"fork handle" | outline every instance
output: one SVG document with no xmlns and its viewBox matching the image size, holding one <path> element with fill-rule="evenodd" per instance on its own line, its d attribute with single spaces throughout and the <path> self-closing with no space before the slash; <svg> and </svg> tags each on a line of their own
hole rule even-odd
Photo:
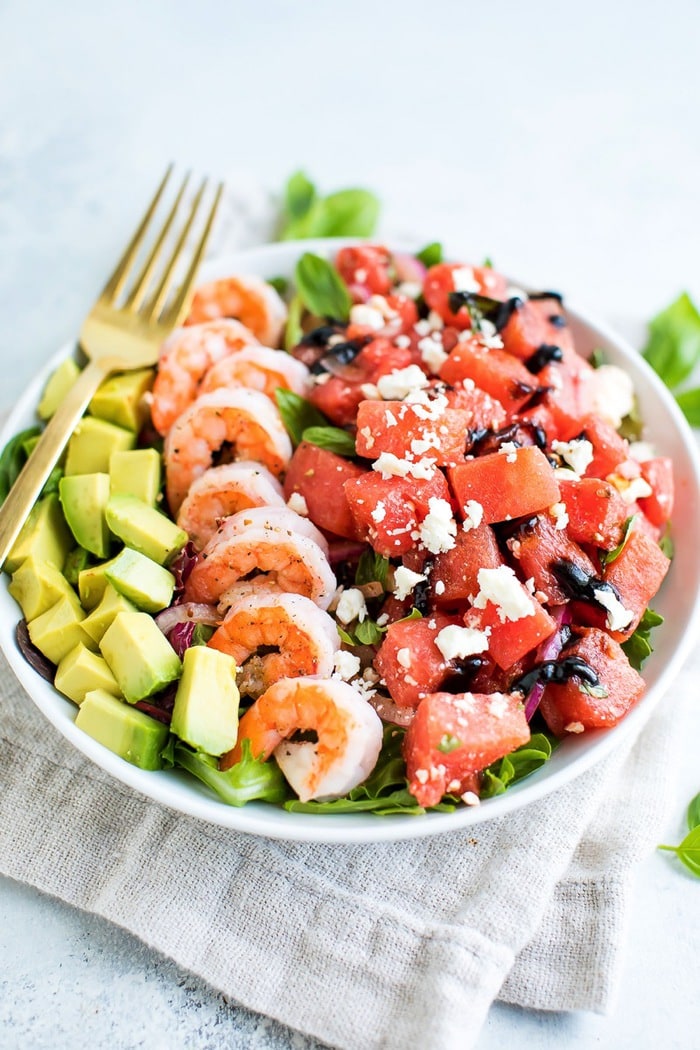
<svg viewBox="0 0 700 1050">
<path fill-rule="evenodd" d="M 100 384 L 113 369 L 111 362 L 104 359 L 89 361 L 47 425 L 0 510 L 0 567 L 4 563 L 31 509 L 39 496 L 48 477 L 59 458 L 71 434 Z"/>
</svg>

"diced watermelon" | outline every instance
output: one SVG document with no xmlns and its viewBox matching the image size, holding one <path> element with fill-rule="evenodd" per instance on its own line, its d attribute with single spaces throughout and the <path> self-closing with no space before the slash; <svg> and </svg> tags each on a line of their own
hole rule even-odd
<svg viewBox="0 0 700 1050">
<path fill-rule="evenodd" d="M 305 500 L 310 518 L 318 527 L 336 535 L 352 539 L 360 539 L 343 488 L 345 481 L 358 479 L 366 473 L 365 468 L 331 452 L 303 441 L 295 451 L 289 464 L 284 484 L 284 492 L 286 500 L 294 493 L 299 493 Z"/>
<path fill-rule="evenodd" d="M 467 532 L 460 528 L 457 534 L 455 547 L 451 550 L 440 554 L 436 557 L 430 579 L 435 602 L 439 607 L 450 607 L 465 602 L 470 595 L 475 595 L 479 589 L 477 575 L 480 568 L 496 568 L 503 563 L 495 534 L 489 525 L 481 524 Z"/>
<path fill-rule="evenodd" d="M 470 379 L 481 389 L 500 401 L 507 413 L 516 411 L 528 401 L 540 386 L 539 382 L 525 367 L 522 363 L 502 349 L 486 347 L 477 337 L 471 337 L 458 343 L 441 367 L 439 373 L 442 379 L 451 384 Z"/>
<path fill-rule="evenodd" d="M 465 625 L 481 631 L 490 631 L 488 653 L 502 669 L 508 669 L 528 653 L 536 648 L 556 630 L 556 623 L 539 603 L 523 586 L 519 584 L 530 603 L 532 613 L 515 620 L 506 619 L 502 621 L 497 606 L 489 600 L 483 609 L 474 607 L 468 610 L 464 617 Z"/>
<path fill-rule="evenodd" d="M 439 688 L 452 670 L 435 643 L 435 638 L 444 627 L 460 622 L 458 618 L 436 613 L 428 617 L 414 620 L 398 621 L 390 625 L 374 660 L 375 669 L 385 682 L 390 695 L 397 705 L 403 707 L 416 707 L 425 695 Z"/>
<path fill-rule="evenodd" d="M 498 400 L 476 386 L 472 380 L 455 382 L 444 391 L 449 407 L 467 410 L 470 414 L 469 426 L 470 430 L 480 430 L 484 429 L 499 430 L 505 422 L 507 417 L 504 407 Z"/>
<path fill-rule="evenodd" d="M 564 650 L 563 656 L 581 658 L 596 672 L 606 696 L 598 698 L 582 688 L 581 680 L 575 676 L 564 684 L 548 684 L 545 690 L 539 708 L 550 730 L 558 736 L 568 732 L 580 732 L 586 729 L 608 728 L 618 723 L 644 694 L 645 684 L 642 678 L 630 664 L 620 645 L 601 629 L 578 629 L 581 636 Z"/>
<path fill-rule="evenodd" d="M 565 504 L 568 517 L 567 532 L 576 542 L 611 550 L 621 542 L 624 522 L 630 515 L 630 508 L 622 499 L 616 488 L 604 480 L 584 477 L 579 481 L 561 479 L 559 483 L 561 495 L 561 501 Z"/>
<path fill-rule="evenodd" d="M 586 476 L 604 479 L 616 471 L 619 465 L 629 460 L 629 443 L 617 433 L 613 427 L 599 416 L 589 415 L 582 422 L 581 436 L 590 442 L 593 448 L 593 459 L 586 471 Z"/>
<path fill-rule="evenodd" d="M 568 595 L 562 588 L 552 568 L 553 564 L 563 559 L 574 564 L 590 576 L 595 576 L 597 572 L 596 566 L 580 546 L 571 539 L 564 530 L 557 529 L 555 521 L 547 515 L 541 515 L 533 523 L 529 523 L 521 528 L 517 536 L 507 542 L 513 556 L 519 562 L 521 574 L 525 579 L 533 578 L 536 590 L 547 596 L 547 603 L 557 605 L 568 601 Z"/>
<path fill-rule="evenodd" d="M 416 541 L 411 535 L 429 512 L 429 500 L 433 497 L 450 501 L 450 495 L 445 476 L 437 469 L 429 480 L 393 477 L 385 479 L 378 473 L 372 471 L 345 483 L 344 490 L 358 534 L 370 543 L 377 552 L 387 557 L 396 557 L 404 554 L 414 546 Z"/>
<path fill-rule="evenodd" d="M 392 258 L 388 248 L 378 245 L 357 245 L 340 248 L 336 257 L 336 268 L 352 293 L 356 302 L 363 302 L 373 294 L 384 295 L 391 290 L 392 280 L 390 269 Z"/>
<path fill-rule="evenodd" d="M 490 694 L 466 693 L 456 695 L 442 692 L 433 692 L 420 703 L 403 742 L 410 791 L 421 805 L 427 807 L 436 805 L 447 791 L 460 796 L 465 790 L 473 790 L 473 775 L 529 740 L 531 731 L 525 718 L 521 694 Z"/>
<path fill-rule="evenodd" d="M 439 466 L 464 462 L 465 440 L 471 416 L 466 410 L 445 408 L 437 421 L 422 420 L 413 410 L 412 406 L 401 401 L 387 401 L 381 402 L 368 400 L 360 403 L 357 414 L 357 451 L 360 456 L 376 459 L 383 451 L 401 458 L 408 456 L 415 460 L 429 458 Z"/>
<path fill-rule="evenodd" d="M 672 461 L 667 457 L 656 457 L 641 463 L 641 475 L 651 487 L 652 495 L 639 499 L 639 505 L 653 525 L 661 527 L 666 524 L 672 513 L 674 502 L 674 486 Z"/>
<path fill-rule="evenodd" d="M 514 310 L 500 333 L 506 350 L 510 353 L 524 361 L 532 358 L 533 354 L 543 346 L 556 346 L 560 348 L 573 348 L 573 340 L 560 302 L 556 297 L 525 301 L 518 309 Z"/>
<path fill-rule="evenodd" d="M 483 507 L 483 522 L 489 524 L 536 513 L 559 501 L 560 491 L 552 469 L 545 455 L 535 446 L 517 448 L 513 451 L 493 453 L 473 459 L 454 467 L 449 467 L 447 472 L 451 486 L 460 507 L 464 507 L 468 501 L 475 501 Z"/>
<path fill-rule="evenodd" d="M 613 637 L 620 639 L 628 637 L 634 630 L 651 600 L 659 589 L 670 566 L 670 561 L 654 540 L 638 528 L 633 528 L 631 535 L 618 557 L 605 568 L 602 579 L 614 586 L 619 593 L 623 606 L 634 614 L 634 620 L 624 632 L 612 632 Z"/>
<path fill-rule="evenodd" d="M 463 307 L 456 313 L 451 310 L 449 303 L 449 295 L 455 291 L 464 290 L 462 276 L 471 277 L 470 285 L 473 281 L 473 288 L 469 289 L 491 298 L 501 300 L 505 298 L 507 287 L 506 279 L 495 271 L 486 267 L 475 267 L 457 263 L 439 263 L 429 269 L 424 280 L 423 295 L 428 306 L 438 314 L 445 323 L 461 330 L 471 328 L 471 320 L 468 309 Z M 456 272 L 458 280 L 454 281 Z"/>
</svg>

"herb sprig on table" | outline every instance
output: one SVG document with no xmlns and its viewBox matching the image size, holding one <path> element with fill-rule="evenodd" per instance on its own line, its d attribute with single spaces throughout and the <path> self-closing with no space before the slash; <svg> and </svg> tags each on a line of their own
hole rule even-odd
<svg viewBox="0 0 700 1050">
<path fill-rule="evenodd" d="M 678 846 L 667 845 L 660 845 L 658 849 L 675 853 L 677 857 L 693 875 L 700 878 L 700 792 L 691 801 L 687 810 L 688 833 Z"/>
<path fill-rule="evenodd" d="M 700 361 L 700 313 L 688 294 L 684 292 L 674 301 L 649 322 L 649 338 L 642 355 L 674 394 L 677 402 L 692 426 L 700 426 L 700 386 L 688 388 L 683 387 Z"/>
</svg>

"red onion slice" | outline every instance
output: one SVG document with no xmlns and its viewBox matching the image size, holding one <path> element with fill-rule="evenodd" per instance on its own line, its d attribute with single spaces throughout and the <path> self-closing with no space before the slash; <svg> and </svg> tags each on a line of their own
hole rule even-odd
<svg viewBox="0 0 700 1050">
<path fill-rule="evenodd" d="M 413 256 L 407 253 L 394 253 L 393 260 L 397 278 L 399 282 L 403 282 L 418 283 L 422 285 L 427 271 L 425 265 Z"/>
<path fill-rule="evenodd" d="M 403 727 L 410 725 L 415 715 L 415 709 L 411 708 L 399 707 L 392 699 L 376 693 L 367 698 L 369 702 L 383 721 Z"/>
<path fill-rule="evenodd" d="M 536 664 L 556 659 L 562 648 L 563 641 L 561 628 L 571 621 L 571 615 L 568 605 L 560 605 L 550 610 L 557 625 L 556 629 L 548 638 L 543 641 L 536 651 L 535 660 Z M 525 702 L 525 717 L 528 722 L 532 719 L 542 698 L 545 688 L 545 683 L 537 682 L 532 689 Z"/>
<path fill-rule="evenodd" d="M 177 624 L 192 622 L 216 626 L 221 624 L 222 618 L 215 606 L 201 603 L 185 602 L 178 605 L 172 606 L 162 611 L 155 617 L 155 621 L 160 630 L 167 636 Z"/>
</svg>

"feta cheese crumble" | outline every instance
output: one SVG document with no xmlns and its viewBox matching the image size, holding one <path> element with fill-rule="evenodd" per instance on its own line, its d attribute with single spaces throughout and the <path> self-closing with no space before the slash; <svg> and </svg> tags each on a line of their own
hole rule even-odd
<svg viewBox="0 0 700 1050">
<path fill-rule="evenodd" d="M 348 681 L 359 674 L 361 663 L 360 658 L 353 654 L 343 650 L 339 650 L 334 657 L 334 673 L 344 681 Z"/>
<path fill-rule="evenodd" d="M 610 591 L 606 589 L 594 589 L 593 593 L 597 602 L 607 610 L 606 625 L 609 630 L 618 631 L 622 631 L 626 629 L 634 619 L 634 613 L 625 608 L 619 599 Z"/>
<path fill-rule="evenodd" d="M 303 495 L 298 492 L 293 492 L 287 501 L 287 507 L 301 516 L 308 517 L 309 512 L 307 503 Z"/>
<path fill-rule="evenodd" d="M 423 361 L 433 373 L 438 373 L 441 366 L 447 359 L 448 355 L 444 349 L 441 339 L 433 335 L 429 335 L 419 340 L 418 347 Z"/>
<path fill-rule="evenodd" d="M 457 524 L 452 514 L 451 506 L 446 500 L 436 497 L 429 497 L 429 513 L 419 527 L 419 537 L 424 547 L 434 554 L 438 554 L 452 549 L 455 545 L 455 537 L 457 533 Z"/>
<path fill-rule="evenodd" d="M 379 330 L 385 327 L 385 319 L 379 310 L 367 304 L 355 304 L 350 311 L 350 322 L 353 324 L 368 327 L 374 330 Z"/>
<path fill-rule="evenodd" d="M 615 365 L 603 364 L 596 369 L 590 377 L 593 405 L 594 410 L 616 429 L 621 425 L 623 418 L 630 414 L 634 406 L 634 388 L 632 378 L 622 369 Z"/>
<path fill-rule="evenodd" d="M 405 669 L 409 669 L 411 666 L 411 651 L 407 648 L 399 648 L 396 654 L 397 662 Z"/>
<path fill-rule="evenodd" d="M 350 588 L 342 592 L 336 608 L 336 617 L 343 625 L 347 625 L 356 619 L 361 623 L 366 618 L 367 610 L 365 599 L 361 591 L 357 588 Z"/>
<path fill-rule="evenodd" d="M 478 527 L 481 523 L 483 519 L 484 510 L 483 506 L 477 500 L 468 500 L 463 508 L 464 520 L 462 525 L 463 531 L 467 532 Z"/>
<path fill-rule="evenodd" d="M 448 625 L 439 632 L 435 639 L 435 644 L 447 662 L 459 659 L 465 659 L 470 656 L 484 652 L 488 650 L 488 637 L 490 630 L 483 631 L 469 627 L 461 627 L 457 625 Z"/>
<path fill-rule="evenodd" d="M 593 446 L 587 439 L 575 439 L 567 442 L 556 440 L 552 441 L 552 450 L 559 455 L 570 468 L 579 476 L 584 474 L 587 468 L 593 460 Z"/>
<path fill-rule="evenodd" d="M 563 502 L 558 502 L 550 506 L 549 511 L 550 516 L 555 520 L 555 529 L 561 531 L 565 529 L 569 523 L 569 518 L 566 506 Z"/>
<path fill-rule="evenodd" d="M 505 565 L 492 569 L 482 568 L 478 573 L 479 592 L 474 599 L 474 607 L 484 609 L 489 601 L 496 605 L 499 618 L 501 622 L 518 620 L 535 614 L 534 604 L 518 580 L 513 569 Z"/>
<path fill-rule="evenodd" d="M 380 500 L 377 503 L 374 509 L 371 513 L 371 516 L 376 525 L 382 522 L 386 516 L 386 508 L 384 502 Z"/>
<path fill-rule="evenodd" d="M 381 396 L 385 400 L 403 400 L 410 392 L 424 388 L 428 383 L 428 379 L 418 365 L 412 365 L 380 377 L 377 382 L 377 387 Z"/>
<path fill-rule="evenodd" d="M 372 468 L 381 474 L 383 479 L 387 480 L 393 477 L 404 477 L 411 476 L 417 479 L 427 480 L 433 477 L 436 460 L 432 458 L 424 458 L 415 462 L 401 459 L 392 453 L 382 452 L 373 463 Z"/>
<path fill-rule="evenodd" d="M 478 293 L 480 290 L 480 286 L 476 279 L 473 271 L 471 267 L 460 267 L 452 271 L 452 277 L 454 290 L 469 293 Z"/>
<path fill-rule="evenodd" d="M 394 587 L 393 594 L 399 600 L 403 600 L 408 597 L 419 583 L 427 580 L 427 576 L 423 574 L 416 572 L 404 566 L 400 566 L 394 570 Z"/>
</svg>

